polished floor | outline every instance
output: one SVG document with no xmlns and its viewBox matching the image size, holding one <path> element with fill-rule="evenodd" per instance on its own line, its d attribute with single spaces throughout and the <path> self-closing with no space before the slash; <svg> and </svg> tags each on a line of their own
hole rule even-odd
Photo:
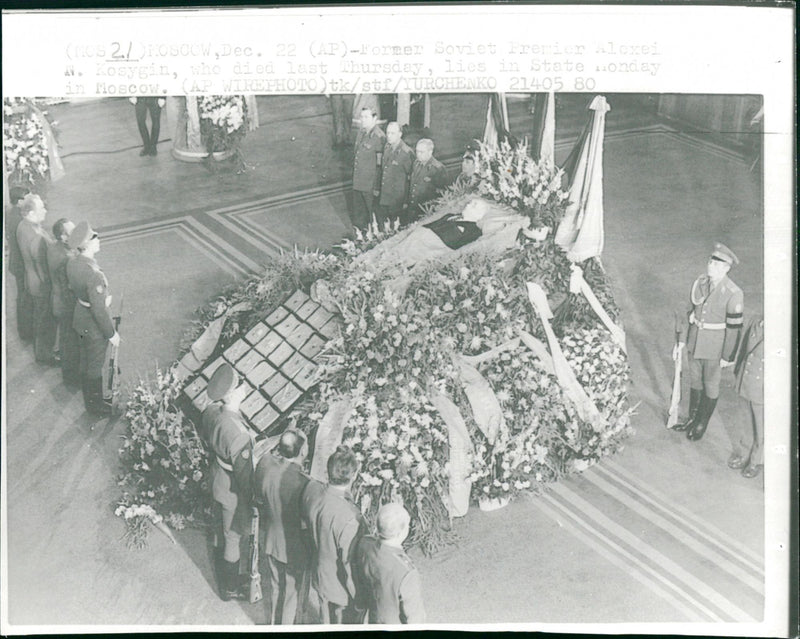
<svg viewBox="0 0 800 639">
<path fill-rule="evenodd" d="M 671 383 L 672 309 L 683 303 L 713 241 L 724 241 L 743 261 L 730 275 L 745 290 L 746 312 L 760 311 L 763 303 L 763 242 L 756 183 L 746 159 L 723 147 L 671 130 L 631 96 L 611 96 L 605 150 L 605 266 L 613 279 L 623 313 L 633 377 L 636 434 L 618 456 L 560 484 L 544 496 L 525 498 L 496 513 L 471 512 L 456 525 L 462 543 L 430 559 L 415 555 L 423 580 L 430 623 L 512 623 L 748 622 L 762 619 L 765 593 L 763 485 L 761 479 L 747 480 L 727 468 L 728 444 L 724 426 L 746 418 L 728 378 L 706 438 L 695 444 L 663 428 Z M 61 216 L 89 220 L 100 229 L 102 248 L 98 257 L 116 294 L 125 294 L 123 373 L 126 384 L 173 360 L 193 309 L 230 283 L 255 270 L 266 256 L 291 247 L 329 247 L 347 233 L 350 152 L 331 149 L 331 120 L 324 98 L 260 98 L 261 127 L 244 141 L 248 171 L 211 174 L 201 165 L 180 163 L 171 158 L 165 126 L 157 158 L 139 157 L 133 108 L 123 99 L 51 107 L 59 124 L 66 176 L 47 190 L 50 224 Z M 206 541 L 196 530 L 177 533 L 178 547 L 154 531 L 149 551 L 128 552 L 120 542 L 124 526 L 113 514 L 120 420 L 94 423 L 83 413 L 81 398 L 61 387 L 57 370 L 41 368 L 11 330 L 5 330 L 9 620 L 14 624 L 118 624 L 237 625 L 265 623 L 265 606 L 221 602 L 215 595 Z M 481 133 L 485 99 L 479 96 L 434 96 L 431 124 L 439 156 L 454 173 L 464 142 Z M 558 115 L 558 158 L 563 159 L 583 124 L 588 96 L 564 96 Z M 524 132 L 528 119 L 524 102 L 510 103 L 515 132 Z M 6 281 L 6 302 L 14 298 L 13 282 Z"/>
</svg>

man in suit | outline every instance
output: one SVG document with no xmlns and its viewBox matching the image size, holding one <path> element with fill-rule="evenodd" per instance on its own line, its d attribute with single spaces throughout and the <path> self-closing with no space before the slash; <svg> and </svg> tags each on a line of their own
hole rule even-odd
<svg viewBox="0 0 800 639">
<path fill-rule="evenodd" d="M 68 285 L 76 299 L 72 325 L 78 336 L 79 348 L 79 367 L 84 401 L 87 412 L 100 416 L 111 415 L 111 406 L 103 400 L 102 373 L 108 344 L 119 345 L 120 337 L 116 331 L 108 310 L 112 300 L 106 277 L 100 269 L 94 257 L 100 250 L 99 236 L 86 221 L 79 222 L 69 236 L 68 245 L 70 249 L 77 252 L 76 256 L 67 261 L 66 270 Z"/>
<path fill-rule="evenodd" d="M 75 251 L 69 248 L 68 239 L 75 227 L 74 223 L 66 218 L 60 218 L 53 226 L 53 235 L 56 240 L 47 246 L 47 260 L 52 290 L 51 297 L 51 307 L 58 326 L 58 337 L 63 381 L 67 386 L 76 387 L 80 385 L 80 366 L 79 339 L 72 326 L 76 300 L 69 286 L 66 269 L 68 260 L 75 256 Z"/>
<path fill-rule="evenodd" d="M 745 332 L 737 354 L 734 371 L 735 377 L 735 389 L 747 406 L 747 417 L 744 423 L 740 420 L 726 420 L 733 449 L 727 465 L 733 469 L 740 469 L 743 476 L 747 478 L 756 478 L 763 469 L 764 425 L 764 318 L 759 315 L 751 320 Z"/>
<path fill-rule="evenodd" d="M 415 148 L 416 158 L 412 168 L 407 206 L 404 210 L 404 215 L 400 222 L 404 224 L 411 223 L 422 215 L 421 205 L 435 198 L 439 189 L 443 188 L 448 184 L 447 172 L 444 166 L 433 156 L 434 144 L 432 140 L 427 138 L 422 138 L 417 143 Z"/>
<path fill-rule="evenodd" d="M 207 387 L 207 394 L 212 403 L 203 411 L 199 436 L 207 443 L 214 456 L 211 466 L 212 480 L 212 496 L 221 511 L 223 546 L 222 557 L 215 556 L 216 571 L 220 596 L 223 601 L 246 598 L 239 579 L 240 545 L 241 536 L 249 531 L 253 473 L 253 437 L 243 421 L 239 410 L 248 390 L 248 386 L 240 383 L 239 376 L 230 364 L 224 363 L 214 371 Z"/>
<path fill-rule="evenodd" d="M 351 562 L 356 543 L 364 531 L 363 518 L 350 493 L 350 488 L 358 470 L 358 462 L 352 450 L 340 445 L 327 461 L 328 484 L 323 486 L 315 483 L 309 484 L 303 499 L 303 514 L 310 530 L 315 549 L 312 564 L 312 581 L 320 599 L 323 623 L 342 623 L 357 622 L 359 616 L 354 607 L 355 590 Z"/>
<path fill-rule="evenodd" d="M 672 357 L 676 359 L 686 343 L 689 360 L 690 382 L 689 420 L 675 426 L 673 430 L 686 431 L 688 440 L 697 441 L 703 437 L 718 400 L 722 369 L 731 366 L 737 349 L 743 322 L 743 292 L 727 275 L 731 267 L 739 262 L 735 254 L 725 245 L 716 242 L 707 263 L 706 273 L 698 277 L 692 285 L 688 310 L 688 323 L 681 320 L 677 328 L 679 335 Z"/>
<path fill-rule="evenodd" d="M 387 125 L 386 134 L 387 142 L 384 148 L 382 163 L 379 204 L 376 214 L 376 218 L 381 228 L 386 220 L 394 222 L 402 212 L 403 206 L 407 199 L 411 173 L 414 162 L 414 153 L 402 139 L 402 131 L 397 122 L 391 122 Z"/>
<path fill-rule="evenodd" d="M 9 272 L 15 276 L 17 293 L 16 305 L 17 327 L 20 338 L 25 341 L 31 341 L 33 337 L 33 300 L 27 292 L 25 286 L 25 267 L 16 237 L 16 231 L 22 219 L 19 203 L 29 192 L 28 187 L 15 186 L 10 188 L 9 193 L 10 207 L 5 211 L 4 218 L 5 235 L 8 245 L 8 260 Z"/>
<path fill-rule="evenodd" d="M 34 348 L 36 362 L 53 365 L 57 363 L 54 354 L 55 341 L 57 328 L 50 305 L 51 286 L 47 263 L 47 246 L 51 240 L 42 225 L 46 216 L 46 208 L 39 195 L 29 194 L 22 200 L 20 207 L 22 218 L 16 229 L 16 239 L 24 265 L 25 277 L 25 290 L 33 301 L 33 326 Z"/>
<path fill-rule="evenodd" d="M 357 134 L 354 151 L 353 189 L 354 193 L 353 208 L 351 214 L 351 222 L 356 228 L 364 229 L 370 224 L 376 199 L 379 194 L 381 175 L 382 154 L 386 140 L 386 136 L 378 125 L 377 113 L 369 108 L 365 108 L 361 110 L 361 127 Z"/>
<path fill-rule="evenodd" d="M 165 98 L 153 97 L 133 97 L 128 100 L 134 105 L 135 109 L 137 124 L 143 143 L 143 147 L 139 154 L 141 156 L 149 155 L 153 156 L 157 155 L 157 147 L 160 131 L 160 118 L 161 110 L 166 102 Z M 147 113 L 150 112 L 151 126 L 149 133 L 147 126 Z"/>
<path fill-rule="evenodd" d="M 358 543 L 355 555 L 357 595 L 359 605 L 368 610 L 368 621 L 372 624 L 412 624 L 425 622 L 425 612 L 421 589 L 420 576 L 411 559 L 405 552 L 402 545 L 408 535 L 410 527 L 410 516 L 401 504 L 389 503 L 380 507 L 377 517 L 377 536 L 364 536 Z"/>
<path fill-rule="evenodd" d="M 281 435 L 276 452 L 264 455 L 259 461 L 255 471 L 254 494 L 261 510 L 265 538 L 263 549 L 269 563 L 271 590 L 271 624 L 294 624 L 297 610 L 299 590 L 302 585 L 310 553 L 301 524 L 302 496 L 309 479 L 302 471 L 302 466 L 307 454 L 306 438 L 300 431 L 288 429 Z"/>
</svg>

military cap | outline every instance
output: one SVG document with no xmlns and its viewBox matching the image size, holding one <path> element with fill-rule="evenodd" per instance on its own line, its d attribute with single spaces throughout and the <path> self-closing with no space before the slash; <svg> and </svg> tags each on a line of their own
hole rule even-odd
<svg viewBox="0 0 800 639">
<path fill-rule="evenodd" d="M 238 375 L 231 365 L 227 363 L 222 363 L 214 372 L 207 386 L 207 395 L 211 401 L 218 401 L 222 399 L 229 393 L 237 387 L 239 381 Z"/>
<path fill-rule="evenodd" d="M 74 228 L 68 239 L 68 247 L 74 250 L 85 247 L 95 234 L 93 230 L 87 221 L 81 221 Z"/>
<path fill-rule="evenodd" d="M 408 513 L 402 505 L 397 503 L 388 503 L 380 507 L 377 517 L 377 531 L 380 537 L 384 539 L 390 539 L 399 535 L 410 521 L 410 517 Z"/>
<path fill-rule="evenodd" d="M 711 256 L 713 258 L 727 263 L 731 265 L 735 265 L 739 264 L 739 259 L 728 247 L 721 243 L 717 242 L 714 246 Z"/>
</svg>

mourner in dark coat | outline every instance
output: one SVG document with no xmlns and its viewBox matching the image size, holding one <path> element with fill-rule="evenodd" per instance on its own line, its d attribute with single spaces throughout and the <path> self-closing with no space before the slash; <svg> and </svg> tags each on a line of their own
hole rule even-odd
<svg viewBox="0 0 800 639">
<path fill-rule="evenodd" d="M 433 141 L 427 138 L 422 138 L 417 142 L 415 150 L 416 159 L 413 165 L 410 181 L 408 202 L 401 222 L 405 224 L 412 222 L 422 215 L 421 205 L 435 198 L 439 190 L 445 187 L 448 183 L 447 170 L 437 159 L 433 157 L 434 145 Z"/>
<path fill-rule="evenodd" d="M 310 478 L 302 472 L 302 465 L 307 451 L 305 435 L 293 429 L 288 429 L 282 434 L 276 451 L 264 455 L 259 461 L 255 471 L 254 496 L 263 514 L 261 519 L 264 536 L 263 551 L 269 562 L 271 589 L 271 624 L 293 624 L 296 616 L 299 592 L 310 555 L 309 544 L 301 524 L 302 496 Z"/>
<path fill-rule="evenodd" d="M 402 139 L 402 132 L 397 122 L 390 122 L 387 126 L 386 132 L 387 140 L 383 153 L 379 205 L 376 216 L 378 222 L 382 227 L 386 220 L 395 221 L 401 214 L 408 197 L 411 173 L 415 158 L 414 153 L 411 149 Z"/>
<path fill-rule="evenodd" d="M 410 516 L 401 504 L 389 503 L 380 508 L 377 518 L 377 536 L 365 536 L 359 541 L 354 559 L 357 590 L 357 604 L 368 611 L 368 621 L 372 624 L 412 624 L 425 622 L 425 613 L 419 573 L 410 558 L 405 552 L 402 545 L 409 532 Z"/>
<path fill-rule="evenodd" d="M 68 246 L 68 239 L 75 226 L 69 219 L 61 218 L 53 226 L 53 235 L 56 240 L 47 246 L 47 260 L 52 289 L 51 296 L 51 307 L 58 326 L 58 337 L 63 381 L 68 386 L 80 386 L 80 363 L 79 338 L 73 327 L 74 311 L 76 299 L 69 286 L 67 275 L 67 264 L 77 253 Z"/>
<path fill-rule="evenodd" d="M 9 190 L 10 206 L 4 211 L 4 228 L 8 249 L 8 270 L 16 278 L 16 310 L 17 328 L 20 338 L 25 341 L 33 340 L 33 300 L 27 292 L 25 286 L 25 269 L 16 236 L 17 228 L 22 219 L 19 203 L 30 191 L 25 187 L 15 186 Z"/>
</svg>

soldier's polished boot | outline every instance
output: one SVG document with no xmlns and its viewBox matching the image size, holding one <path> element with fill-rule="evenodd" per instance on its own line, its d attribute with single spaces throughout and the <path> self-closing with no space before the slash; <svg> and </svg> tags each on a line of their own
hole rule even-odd
<svg viewBox="0 0 800 639">
<path fill-rule="evenodd" d="M 229 562 L 221 558 L 218 569 L 220 594 L 222 601 L 239 600 L 244 600 L 246 596 L 241 587 L 241 582 L 239 574 L 239 561 Z"/>
<path fill-rule="evenodd" d="M 717 398 L 710 398 L 704 395 L 701 400 L 700 406 L 698 410 L 698 416 L 697 421 L 688 429 L 686 434 L 687 438 L 692 441 L 697 441 L 701 439 L 706 431 L 711 417 L 715 409 Z"/>
<path fill-rule="evenodd" d="M 83 394 L 86 401 L 86 393 L 88 390 L 89 400 L 86 406 L 87 412 L 94 415 L 101 416 L 107 416 L 111 414 L 111 404 L 105 401 L 103 397 L 102 378 L 88 379 L 86 383 L 87 391 Z"/>
<path fill-rule="evenodd" d="M 676 424 L 672 429 L 676 431 L 684 431 L 691 427 L 697 418 L 698 409 L 703 393 L 702 389 L 697 389 L 691 388 L 690 391 L 689 414 L 685 422 Z"/>
</svg>

